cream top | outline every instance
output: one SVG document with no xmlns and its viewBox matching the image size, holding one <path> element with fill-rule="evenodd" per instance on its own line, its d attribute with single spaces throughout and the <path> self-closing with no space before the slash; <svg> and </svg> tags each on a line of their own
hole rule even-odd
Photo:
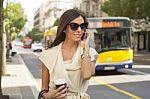
<svg viewBox="0 0 150 99">
<path fill-rule="evenodd" d="M 81 56 L 83 52 L 83 50 L 81 46 L 78 46 L 78 47 L 72 59 L 72 60 L 67 61 L 63 61 L 63 59 L 61 49 L 62 43 L 57 46 L 50 49 L 46 50 L 42 52 L 39 58 L 45 65 L 48 69 L 50 74 L 50 84 L 49 82 L 50 89 L 54 89 L 55 88 L 54 81 L 55 79 L 62 78 L 67 80 L 68 86 L 69 88 L 67 89 L 71 92 L 86 92 L 87 90 L 89 81 L 87 80 L 83 80 L 83 78 L 81 76 Z M 95 55 L 97 55 L 97 53 L 94 48 L 90 48 L 90 52 L 89 53 L 91 57 L 91 61 L 95 60 L 94 54 Z"/>
</svg>

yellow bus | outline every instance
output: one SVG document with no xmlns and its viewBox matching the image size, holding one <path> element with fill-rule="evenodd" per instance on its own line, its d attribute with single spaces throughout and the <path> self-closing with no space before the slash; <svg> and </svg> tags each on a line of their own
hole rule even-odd
<svg viewBox="0 0 150 99">
<path fill-rule="evenodd" d="M 103 70 L 114 70 L 121 69 L 126 68 L 124 69 L 132 68 L 133 60 L 133 51 L 131 47 L 131 36 L 132 32 L 131 28 L 130 19 L 127 17 L 102 17 L 98 18 L 87 18 L 89 24 L 88 27 L 90 29 L 91 35 L 91 39 L 90 46 L 96 49 L 96 50 L 99 54 L 98 59 L 96 63 L 96 71 Z"/>
</svg>

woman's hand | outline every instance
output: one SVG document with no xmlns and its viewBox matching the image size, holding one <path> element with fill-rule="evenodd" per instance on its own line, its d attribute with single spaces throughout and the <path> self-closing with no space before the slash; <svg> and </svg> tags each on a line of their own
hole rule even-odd
<svg viewBox="0 0 150 99">
<path fill-rule="evenodd" d="M 90 38 L 90 32 L 87 28 L 85 32 L 86 34 L 86 38 L 83 40 L 85 40 L 85 44 L 89 44 Z"/>
<path fill-rule="evenodd" d="M 81 44 L 84 50 L 87 50 L 88 53 L 89 49 L 89 45 L 90 37 L 90 33 L 88 29 L 86 29 L 85 33 L 85 37 L 84 38 L 81 42 Z"/>
<path fill-rule="evenodd" d="M 67 95 L 67 87 L 66 89 L 64 85 L 63 85 L 58 88 L 57 89 L 48 91 L 48 93 L 45 93 L 44 97 L 46 98 L 44 99 L 65 99 Z"/>
</svg>

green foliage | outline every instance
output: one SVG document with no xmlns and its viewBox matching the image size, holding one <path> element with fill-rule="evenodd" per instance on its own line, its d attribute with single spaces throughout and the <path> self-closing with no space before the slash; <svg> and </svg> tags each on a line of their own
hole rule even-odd
<svg viewBox="0 0 150 99">
<path fill-rule="evenodd" d="M 11 39 L 14 40 L 17 38 L 17 33 L 13 32 L 12 34 L 11 32 Z"/>
<path fill-rule="evenodd" d="M 18 35 L 17 38 L 21 39 L 25 36 L 20 35 Z"/>
<path fill-rule="evenodd" d="M 53 26 L 58 26 L 59 19 L 58 17 L 55 21 Z"/>
<path fill-rule="evenodd" d="M 102 10 L 108 14 L 110 16 L 124 16 L 129 17 L 134 19 L 143 18 L 150 17 L 150 10 L 147 9 L 150 9 L 149 3 L 150 5 L 150 0 L 109 0 L 105 2 L 102 6 Z"/>
<path fill-rule="evenodd" d="M 12 34 L 14 32 L 18 34 L 22 29 L 24 26 L 27 20 L 27 16 L 24 14 L 24 10 L 21 5 L 20 3 L 16 3 L 8 2 L 6 8 L 4 10 L 4 20 L 7 20 L 7 24 L 5 26 L 6 32 L 10 32 Z"/>
<path fill-rule="evenodd" d="M 15 32 L 16 28 L 14 27 L 12 27 L 10 31 L 11 31 L 11 40 L 15 40 L 17 37 L 17 33 Z"/>
<path fill-rule="evenodd" d="M 32 38 L 33 42 L 36 41 L 40 41 L 43 37 L 43 33 L 37 29 L 35 28 L 33 28 L 32 31 L 29 32 L 27 36 L 30 36 L 28 37 Z"/>
</svg>

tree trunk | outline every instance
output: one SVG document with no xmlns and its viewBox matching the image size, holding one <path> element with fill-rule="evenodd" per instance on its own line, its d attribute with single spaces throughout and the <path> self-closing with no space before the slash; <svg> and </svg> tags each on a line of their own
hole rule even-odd
<svg viewBox="0 0 150 99">
<path fill-rule="evenodd" d="M 1 79 L 2 78 L 3 70 L 2 72 L 3 68 L 4 66 L 5 68 L 6 62 L 5 48 L 6 49 L 5 47 L 4 38 L 3 38 L 5 34 L 4 35 L 3 24 L 2 10 L 3 8 L 3 0 L 0 0 L 0 99 L 9 99 L 9 97 L 8 96 L 4 96 L 2 93 Z"/>
<path fill-rule="evenodd" d="M 3 52 L 3 25 L 2 14 L 3 4 L 3 0 L 0 0 L 0 95 L 2 92 L 1 87 L 1 83 L 2 71 L 3 61 L 2 63 L 3 59 L 2 60 Z"/>
</svg>

